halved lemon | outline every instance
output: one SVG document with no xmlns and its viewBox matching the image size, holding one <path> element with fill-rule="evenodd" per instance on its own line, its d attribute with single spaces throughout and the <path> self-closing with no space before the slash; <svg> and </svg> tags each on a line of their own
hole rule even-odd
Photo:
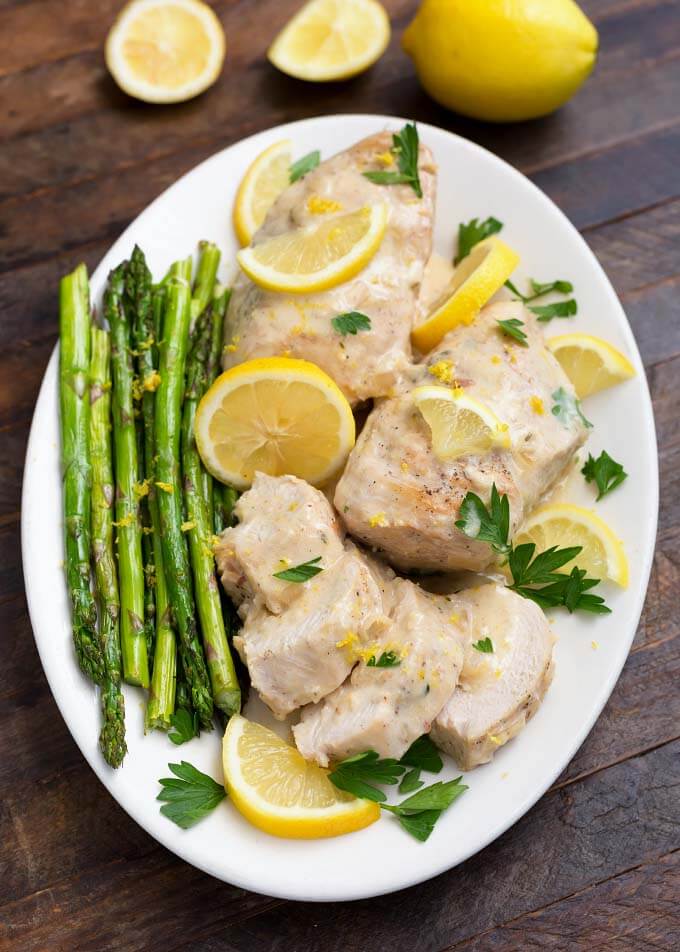
<svg viewBox="0 0 680 952">
<path fill-rule="evenodd" d="M 629 574 L 627 559 L 622 543 L 604 521 L 590 510 L 568 503 L 554 503 L 539 507 L 527 519 L 513 540 L 514 545 L 530 542 L 535 542 L 537 553 L 553 546 L 565 547 L 582 546 L 582 552 L 571 562 L 559 570 L 568 573 L 574 565 L 586 570 L 590 576 L 601 579 L 607 578 L 623 587 L 627 587 Z"/>
<path fill-rule="evenodd" d="M 241 716 L 234 716 L 229 721 L 223 739 L 223 765 L 225 786 L 233 804 L 244 817 L 261 830 L 279 837 L 306 839 L 336 836 L 362 829 L 376 821 L 381 814 L 377 803 L 356 798 L 336 788 L 328 778 L 328 771 L 304 760 L 300 753 L 270 730 Z"/>
<path fill-rule="evenodd" d="M 124 7 L 107 36 L 105 51 L 106 64 L 117 84 L 129 95 L 150 103 L 170 103 L 187 100 L 202 92 L 215 82 L 222 68 L 226 47 L 224 32 L 220 22 L 211 8 L 200 0 L 133 0 Z"/>
<path fill-rule="evenodd" d="M 233 209 L 233 223 L 239 241 L 242 246 L 247 246 L 255 233 L 262 224 L 269 209 L 275 200 L 289 184 L 289 172 L 292 159 L 292 144 L 290 140 L 282 140 L 268 147 L 252 162 L 239 185 Z"/>
<path fill-rule="evenodd" d="M 269 290 L 299 293 L 309 293 L 328 289 L 350 279 L 365 267 L 376 252 L 384 235 L 388 214 L 386 204 L 378 203 L 349 213 L 336 215 L 319 223 L 288 232 L 237 252 L 237 260 L 242 269 L 256 284 Z"/>
<path fill-rule="evenodd" d="M 286 25 L 276 38 L 268 52 L 269 61 L 283 72 L 296 78 L 314 81 L 326 81 L 346 79 L 363 71 L 375 63 L 387 47 L 390 37 L 390 25 L 387 13 L 377 0 L 310 0 Z"/>
<path fill-rule="evenodd" d="M 447 461 L 466 455 L 484 453 L 495 447 L 506 448 L 510 446 L 508 426 L 500 421 L 494 412 L 487 406 L 461 391 L 433 385 L 416 388 L 412 393 L 415 404 L 430 428 L 432 436 L 432 445 L 436 456 Z"/>
<path fill-rule="evenodd" d="M 422 353 L 426 353 L 439 343 L 446 333 L 461 324 L 470 324 L 480 310 L 503 285 L 519 263 L 519 257 L 507 244 L 497 237 L 491 237 L 477 244 L 456 269 L 446 293 L 447 297 L 425 321 L 413 329 L 411 336 L 412 342 Z"/>
<path fill-rule="evenodd" d="M 333 380 L 317 366 L 307 361 L 280 357 L 253 359 L 238 365 L 219 376 L 201 400 L 194 420 L 197 446 L 205 466 L 217 479 L 241 489 L 248 488 L 257 470 L 271 475 L 292 474 L 318 486 L 338 472 L 355 442 L 355 422 L 350 405 Z"/>
<path fill-rule="evenodd" d="M 584 398 L 623 381 L 635 375 L 635 369 L 628 359 L 612 345 L 603 339 L 583 333 L 570 333 L 549 339 L 546 344 L 558 361 L 573 384 L 579 398 Z"/>
</svg>

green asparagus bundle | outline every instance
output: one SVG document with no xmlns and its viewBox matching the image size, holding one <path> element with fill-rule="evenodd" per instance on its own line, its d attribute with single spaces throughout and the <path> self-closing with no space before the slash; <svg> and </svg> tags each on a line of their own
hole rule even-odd
<svg viewBox="0 0 680 952">
<path fill-rule="evenodd" d="M 226 636 L 212 547 L 213 525 L 204 492 L 204 471 L 194 438 L 194 421 L 198 404 L 206 388 L 208 360 L 211 348 L 213 316 L 211 307 L 200 315 L 196 323 L 193 342 L 187 361 L 187 377 L 182 420 L 182 458 L 184 494 L 195 596 L 199 614 L 204 647 L 216 706 L 229 716 L 239 712 L 241 701 L 240 690 Z"/>
<path fill-rule="evenodd" d="M 180 431 L 184 376 L 191 312 L 191 294 L 190 290 L 191 260 L 175 265 L 166 286 L 167 297 L 160 348 L 159 369 L 160 382 L 156 394 L 155 421 L 156 483 L 163 559 L 170 603 L 180 642 L 179 647 L 183 670 L 190 688 L 192 706 L 198 715 L 201 726 L 211 727 L 213 705 L 209 680 L 198 632 L 187 544 L 182 528 L 182 494 L 180 478 Z"/>
<path fill-rule="evenodd" d="M 92 554 L 100 611 L 100 640 L 104 661 L 104 674 L 101 691 L 103 723 L 99 739 L 100 748 L 107 762 L 113 767 L 118 767 L 126 754 L 124 701 L 121 689 L 121 657 L 119 635 L 119 599 L 117 573 L 113 549 L 113 521 L 114 485 L 111 446 L 111 404 L 110 337 L 106 331 L 93 326 L 91 332 L 90 395 L 90 450 L 92 477 L 91 523 Z"/>
<path fill-rule="evenodd" d="M 95 682 L 102 684 L 105 679 L 105 668 L 97 632 L 96 604 L 90 588 L 90 538 L 91 474 L 89 454 L 89 427 L 90 411 L 88 378 L 90 357 L 90 318 L 89 287 L 85 265 L 81 265 L 60 281 L 60 403 L 65 529 L 65 558 L 67 581 L 72 608 L 73 639 L 78 662 L 83 672 Z"/>
<path fill-rule="evenodd" d="M 116 482 L 116 525 L 118 529 L 118 561 L 121 609 L 120 627 L 124 677 L 130 683 L 149 687 L 148 665 L 144 623 L 144 605 L 145 583 L 142 557 L 141 528 L 139 517 L 139 485 L 137 481 L 139 470 L 133 396 L 134 376 L 131 349 L 131 331 L 124 306 L 125 277 L 128 265 L 124 262 L 111 272 L 104 298 L 104 311 L 111 330 L 113 391 L 113 424 Z"/>
</svg>

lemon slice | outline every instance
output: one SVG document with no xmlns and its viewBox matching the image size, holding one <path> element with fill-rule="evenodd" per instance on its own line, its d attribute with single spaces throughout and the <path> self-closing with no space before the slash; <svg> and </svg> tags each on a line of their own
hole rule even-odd
<svg viewBox="0 0 680 952">
<path fill-rule="evenodd" d="M 304 760 L 300 753 L 270 730 L 241 716 L 234 716 L 229 721 L 223 739 L 223 765 L 225 786 L 233 804 L 244 817 L 261 830 L 279 837 L 309 839 L 336 836 L 362 829 L 376 821 L 381 814 L 377 803 L 356 798 L 336 788 L 328 778 L 328 771 Z"/>
<path fill-rule="evenodd" d="M 287 24 L 274 41 L 268 52 L 269 61 L 283 72 L 296 78 L 314 81 L 326 81 L 346 79 L 363 71 L 375 63 L 387 47 L 390 37 L 389 19 L 382 5 L 375 0 L 310 0 Z"/>
<path fill-rule="evenodd" d="M 383 238 L 387 221 L 387 207 L 382 202 L 350 213 L 335 216 L 319 223 L 285 233 L 239 251 L 237 257 L 240 266 L 255 283 L 269 290 L 299 293 L 308 293 L 328 289 L 350 279 L 366 266 L 377 250 Z"/>
<path fill-rule="evenodd" d="M 212 9 L 200 0 L 134 0 L 123 8 L 108 35 L 105 48 L 106 64 L 117 84 L 131 96 L 152 103 L 170 103 L 187 100 L 202 92 L 215 82 L 222 68 L 226 46 L 223 29 Z"/>
<path fill-rule="evenodd" d="M 239 185 L 233 209 L 233 222 L 238 239 L 242 246 L 248 245 L 254 234 L 262 224 L 271 205 L 288 185 L 292 158 L 292 144 L 290 140 L 282 140 L 268 147 L 252 162 Z"/>
<path fill-rule="evenodd" d="M 195 431 L 198 450 L 206 467 L 217 479 L 241 489 L 249 487 L 257 470 L 271 475 L 293 474 L 317 486 L 335 474 L 344 462 L 355 442 L 355 422 L 350 405 L 334 381 L 317 366 L 307 361 L 280 357 L 253 359 L 238 365 L 219 376 L 199 403 L 195 423 Z"/>
<path fill-rule="evenodd" d="M 541 506 L 531 514 L 513 540 L 515 546 L 528 542 L 535 542 L 537 553 L 553 546 L 565 547 L 582 546 L 582 551 L 574 560 L 559 570 L 568 573 L 575 565 L 587 571 L 588 575 L 600 579 L 607 578 L 623 587 L 627 587 L 629 574 L 627 560 L 622 543 L 603 520 L 591 511 L 570 503 L 557 503 Z"/>
<path fill-rule="evenodd" d="M 627 358 L 607 341 L 597 337 L 580 333 L 570 333 L 549 339 L 546 344 L 558 361 L 574 386 L 577 396 L 581 399 L 635 376 L 635 369 Z"/>
<path fill-rule="evenodd" d="M 503 285 L 519 263 L 519 256 L 499 238 L 491 237 L 477 244 L 463 261 L 457 266 L 447 291 L 448 297 L 426 321 L 414 328 L 411 336 L 413 344 L 424 354 L 439 343 L 446 333 L 461 324 L 470 324 L 478 312 Z"/>
<path fill-rule="evenodd" d="M 500 421 L 490 408 L 461 391 L 432 385 L 416 388 L 413 392 L 414 403 L 431 429 L 433 450 L 438 458 L 449 461 L 465 455 L 484 453 L 495 447 L 508 448 L 510 444 L 508 426 Z"/>
</svg>

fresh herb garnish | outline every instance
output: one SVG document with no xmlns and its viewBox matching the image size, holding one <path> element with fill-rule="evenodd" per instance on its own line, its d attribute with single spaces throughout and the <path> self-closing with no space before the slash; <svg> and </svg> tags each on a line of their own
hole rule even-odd
<svg viewBox="0 0 680 952">
<path fill-rule="evenodd" d="M 418 165 L 419 142 L 417 130 L 415 123 L 407 123 L 401 131 L 392 137 L 393 143 L 391 150 L 397 159 L 399 172 L 381 171 L 371 171 L 362 173 L 366 178 L 376 184 L 384 185 L 409 184 L 419 198 L 422 198 L 422 190 L 419 178 Z"/>
<path fill-rule="evenodd" d="M 557 302 L 542 306 L 529 306 L 528 309 L 535 314 L 539 322 L 547 322 L 555 318 L 561 318 L 573 316 L 577 313 L 577 303 L 575 299 L 569 299 L 569 300 Z"/>
<path fill-rule="evenodd" d="M 581 471 L 587 482 L 595 482 L 598 489 L 597 501 L 621 484 L 628 476 L 622 465 L 614 460 L 603 450 L 597 460 L 590 454 Z"/>
<path fill-rule="evenodd" d="M 427 840 L 441 814 L 461 795 L 469 788 L 461 782 L 462 776 L 455 779 L 447 782 L 439 781 L 427 787 L 422 788 L 399 804 L 393 805 L 382 803 L 381 807 L 397 816 L 403 828 L 421 842 Z"/>
<path fill-rule="evenodd" d="M 454 260 L 454 265 L 458 265 L 470 252 L 475 245 L 489 237 L 501 231 L 503 224 L 494 217 L 489 217 L 481 222 L 475 217 L 466 224 L 461 222 L 458 229 L 458 252 Z"/>
<path fill-rule="evenodd" d="M 417 768 L 413 768 L 404 775 L 398 787 L 398 792 L 402 794 L 411 793 L 420 788 L 424 785 L 424 781 L 420 780 L 421 769 Z"/>
<path fill-rule="evenodd" d="M 164 802 L 160 809 L 161 813 L 183 829 L 187 829 L 207 815 L 225 798 L 226 794 L 223 786 L 187 762 L 182 760 L 181 764 L 167 764 L 176 778 L 161 778 L 159 782 L 163 788 L 156 799 Z"/>
<path fill-rule="evenodd" d="M 273 573 L 273 577 L 286 581 L 296 583 L 302 583 L 312 578 L 323 571 L 323 567 L 317 564 L 321 559 L 321 555 L 308 561 L 287 569 Z"/>
<path fill-rule="evenodd" d="M 393 651 L 389 650 L 382 653 L 376 660 L 376 656 L 372 655 L 367 662 L 367 667 L 387 668 L 399 666 L 401 663 L 401 658 Z"/>
<path fill-rule="evenodd" d="M 400 759 L 400 763 L 407 766 L 414 767 L 433 773 L 439 773 L 444 765 L 438 750 L 428 735 L 424 734 L 414 742 Z"/>
<path fill-rule="evenodd" d="M 337 315 L 331 319 L 331 324 L 336 331 L 343 336 L 350 334 L 355 336 L 359 330 L 371 330 L 371 319 L 366 315 L 357 311 L 350 311 Z"/>
<path fill-rule="evenodd" d="M 292 164 L 289 169 L 289 180 L 291 184 L 295 182 L 309 172 L 318 166 L 320 161 L 320 150 L 314 150 Z"/>
<path fill-rule="evenodd" d="M 493 643 L 490 637 L 485 637 L 472 644 L 473 648 L 482 653 L 494 653 L 494 648 Z"/>
<path fill-rule="evenodd" d="M 468 491 L 461 505 L 459 512 L 460 519 L 454 524 L 468 537 L 488 542 L 497 553 L 505 555 L 511 550 L 508 541 L 510 518 L 509 502 L 506 494 L 500 496 L 494 483 L 492 487 L 490 509 L 488 510 L 480 498 L 474 493 Z"/>
<path fill-rule="evenodd" d="M 339 762 L 328 776 L 335 786 L 358 797 L 381 803 L 386 800 L 386 795 L 372 784 L 395 784 L 405 769 L 400 762 L 392 758 L 381 759 L 375 751 L 369 750 Z"/>
<path fill-rule="evenodd" d="M 580 401 L 572 394 L 561 387 L 551 395 L 555 402 L 551 409 L 552 414 L 558 418 L 565 426 L 569 426 L 577 417 L 586 428 L 592 428 L 592 425 L 583 414 Z"/>
<path fill-rule="evenodd" d="M 184 708 L 180 708 L 170 716 L 171 729 L 167 735 L 170 741 L 176 745 L 180 745 L 189 741 L 199 735 L 198 715 L 194 710 L 193 714 Z"/>
<path fill-rule="evenodd" d="M 601 580 L 586 578 L 586 571 L 574 566 L 569 574 L 556 571 L 575 559 L 582 549 L 579 545 L 561 549 L 554 546 L 535 556 L 535 543 L 525 543 L 515 547 L 508 543 L 509 521 L 509 506 L 506 494 L 499 496 L 494 482 L 492 488 L 490 509 L 486 508 L 478 496 L 469 492 L 464 499 L 460 511 L 462 518 L 456 522 L 456 527 L 469 537 L 489 542 L 495 551 L 506 556 L 513 581 L 509 587 L 524 597 L 532 599 L 543 608 L 565 606 L 570 612 L 580 610 L 603 614 L 610 612 L 602 597 L 588 593 Z"/>
<path fill-rule="evenodd" d="M 497 322 L 502 332 L 506 335 L 514 339 L 523 346 L 527 348 L 527 335 L 523 330 L 524 322 L 517 318 L 513 318 L 505 320 L 498 320 Z"/>
</svg>

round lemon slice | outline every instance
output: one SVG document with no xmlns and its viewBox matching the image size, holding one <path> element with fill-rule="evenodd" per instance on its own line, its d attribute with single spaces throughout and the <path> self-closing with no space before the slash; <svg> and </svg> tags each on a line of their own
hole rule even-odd
<svg viewBox="0 0 680 952">
<path fill-rule="evenodd" d="M 336 215 L 320 222 L 272 238 L 238 252 L 237 259 L 242 269 L 256 284 L 269 290 L 298 293 L 309 293 L 329 289 L 353 277 L 366 266 L 377 250 L 384 235 L 388 216 L 386 204 L 380 203 L 348 213 Z"/>
<path fill-rule="evenodd" d="M 292 159 L 292 144 L 290 140 L 282 140 L 268 147 L 255 159 L 246 172 L 239 186 L 233 208 L 233 223 L 239 241 L 242 246 L 248 245 L 254 234 L 262 224 L 270 207 L 276 199 L 289 184 L 289 172 Z"/>
<path fill-rule="evenodd" d="M 378 0 L 310 0 L 287 24 L 276 38 L 268 52 L 269 61 L 284 73 L 299 79 L 314 81 L 330 81 L 346 79 L 363 71 L 375 63 L 387 47 L 390 37 L 390 23 L 386 12 Z"/>
<path fill-rule="evenodd" d="M 461 324 L 470 324 L 478 312 L 503 285 L 519 263 L 519 256 L 499 238 L 491 237 L 477 244 L 463 261 L 457 266 L 447 291 L 448 297 L 424 322 L 414 328 L 411 336 L 413 344 L 423 353 L 430 351 L 450 330 Z"/>
<path fill-rule="evenodd" d="M 513 540 L 515 546 L 528 542 L 535 542 L 537 553 L 553 546 L 565 547 L 582 546 L 582 550 L 574 560 L 561 568 L 560 572 L 570 572 L 574 565 L 586 570 L 589 576 L 600 579 L 607 578 L 623 587 L 627 587 L 629 574 L 627 560 L 622 543 L 603 520 L 590 510 L 568 503 L 554 503 L 539 507 L 531 514 Z"/>
<path fill-rule="evenodd" d="M 306 761 L 295 748 L 287 744 L 272 731 L 241 716 L 230 718 L 224 735 L 222 751 L 225 787 L 236 809 L 255 826 L 268 833 L 280 837 L 309 839 L 336 836 L 362 829 L 376 821 L 380 815 L 380 808 L 372 801 L 358 799 L 336 788 L 328 778 L 328 771 Z"/>
<path fill-rule="evenodd" d="M 106 64 L 117 84 L 131 96 L 152 103 L 171 103 L 187 100 L 202 92 L 215 82 L 222 68 L 226 46 L 224 31 L 213 10 L 200 0 L 134 0 L 123 8 L 108 35 L 105 48 Z"/>
<path fill-rule="evenodd" d="M 549 339 L 546 344 L 558 361 L 574 386 L 577 396 L 581 399 L 635 376 L 635 369 L 628 359 L 612 345 L 603 339 L 590 335 L 579 333 L 570 333 Z"/>
<path fill-rule="evenodd" d="M 333 380 L 314 364 L 301 360 L 279 357 L 253 359 L 238 365 L 219 376 L 201 400 L 196 414 L 195 429 L 197 447 L 206 468 L 219 480 L 241 489 L 248 488 L 257 470 L 271 475 L 292 474 L 318 486 L 338 472 L 355 442 L 355 422 L 350 405 Z"/>
<path fill-rule="evenodd" d="M 430 428 L 432 436 L 432 444 L 435 455 L 442 460 L 449 461 L 465 455 L 485 453 L 495 447 L 507 449 L 510 445 L 508 426 L 500 421 L 490 408 L 460 390 L 431 385 L 417 388 L 412 392 L 415 404 Z"/>
</svg>

